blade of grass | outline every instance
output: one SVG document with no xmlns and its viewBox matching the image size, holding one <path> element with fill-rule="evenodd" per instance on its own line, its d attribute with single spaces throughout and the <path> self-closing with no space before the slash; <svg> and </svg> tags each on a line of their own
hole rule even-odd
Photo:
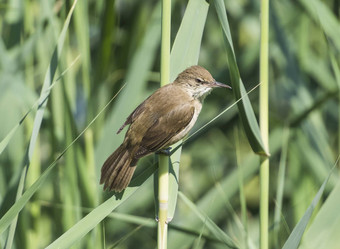
<svg viewBox="0 0 340 249">
<path fill-rule="evenodd" d="M 273 237 L 277 248 L 279 248 L 279 236 L 280 220 L 282 212 L 283 195 L 284 189 L 285 174 L 286 168 L 286 163 L 288 150 L 289 140 L 289 129 L 290 128 L 286 127 L 283 132 L 283 142 L 281 155 L 279 167 L 277 184 L 276 201 L 274 217 L 274 233 Z"/>
<path fill-rule="evenodd" d="M 320 210 L 306 232 L 303 240 L 299 248 L 304 249 L 332 248 L 337 248 L 340 243 L 340 237 L 338 236 L 340 233 L 340 215 L 339 211 L 340 201 L 339 197 L 340 195 L 340 183 L 339 180 L 337 184 L 334 188 L 322 206 Z"/>
<path fill-rule="evenodd" d="M 126 240 L 135 233 L 141 229 L 144 226 L 140 225 L 138 226 L 127 234 L 125 235 L 113 244 L 110 248 L 115 248 L 119 246 L 120 244 Z"/>
<path fill-rule="evenodd" d="M 85 161 L 81 167 L 83 168 L 80 172 L 80 180 L 81 184 L 80 184 L 82 191 L 82 201 L 86 206 L 93 207 L 97 206 L 99 202 L 99 197 L 96 190 L 97 188 L 97 183 L 95 175 L 96 170 L 95 169 L 94 148 L 93 143 L 94 145 L 93 136 L 93 129 L 89 128 L 84 134 L 85 142 Z M 78 161 L 82 159 L 80 157 Z"/>
<path fill-rule="evenodd" d="M 179 196 L 185 203 L 195 214 L 205 225 L 215 237 L 224 242 L 227 247 L 232 248 L 238 248 L 235 241 L 220 229 L 209 217 L 196 207 L 196 205 L 192 202 L 181 192 L 179 192 Z"/>
<path fill-rule="evenodd" d="M 309 222 L 313 212 L 321 197 L 324 191 L 325 187 L 337 164 L 339 160 L 340 156 L 339 156 L 336 161 L 333 167 L 330 171 L 328 176 L 327 177 L 324 181 L 319 190 L 315 196 L 312 202 L 308 208 L 303 216 L 295 227 L 285 243 L 283 247 L 283 249 L 294 249 L 298 248 L 305 230 Z"/>
<path fill-rule="evenodd" d="M 90 47 L 90 34 L 89 28 L 90 26 L 88 12 L 88 1 L 79 1 L 77 8 L 74 13 L 74 21 L 76 36 L 79 46 L 80 53 L 82 54 L 82 59 L 81 70 L 82 76 L 81 80 L 87 100 L 89 98 L 91 91 L 90 78 L 91 70 L 90 66 L 91 62 Z"/>
<path fill-rule="evenodd" d="M 72 226 L 75 222 L 81 218 L 81 214 L 80 210 L 81 202 L 80 192 L 78 188 L 79 184 L 78 182 L 79 176 L 80 167 L 74 167 L 74 165 L 78 165 L 77 158 L 76 160 L 78 150 L 81 150 L 80 143 L 76 143 L 69 148 L 68 152 L 64 157 L 65 166 L 63 169 L 64 176 L 60 180 L 60 189 L 63 194 L 60 196 L 63 207 L 60 218 L 62 223 L 63 231 Z M 72 98 L 69 97 L 65 88 L 64 83 L 62 86 L 63 95 L 64 123 L 64 128 L 65 144 L 71 144 L 75 137 L 77 137 L 77 131 L 75 122 L 74 117 L 72 114 L 71 105 Z M 74 209 L 70 209 L 71 205 L 72 206 L 78 207 Z"/>
<path fill-rule="evenodd" d="M 31 112 L 33 108 L 31 108 L 18 123 L 19 124 L 16 124 L 6 136 L 0 143 L 0 154 L 2 153 L 9 143 L 15 133 L 21 125 L 22 123 L 30 112 Z"/>
<path fill-rule="evenodd" d="M 108 218 L 117 220 L 129 223 L 151 228 L 156 228 L 157 226 L 155 219 L 132 215 L 124 213 L 116 212 L 112 212 L 106 217 Z M 202 238 L 215 242 L 220 243 L 224 243 L 223 241 L 216 239 L 216 238 L 209 235 L 203 233 L 202 228 L 200 231 L 186 228 L 185 227 L 169 224 L 169 228 L 186 233 L 190 235 L 198 236 L 202 236 Z M 40 201 L 40 204 L 45 207 L 48 208 L 54 209 L 55 208 L 60 209 L 62 208 L 62 204 Z M 95 210 L 92 208 L 88 208 L 82 207 L 81 209 L 85 215 Z M 72 208 L 79 208 L 77 207 L 69 207 Z"/>
<path fill-rule="evenodd" d="M 299 1 L 306 10 L 307 12 L 315 22 L 319 24 L 326 34 L 332 41 L 339 52 L 340 49 L 340 39 L 339 41 L 340 33 L 340 24 L 336 17 L 329 9 L 325 4 L 324 2 L 317 0 L 301 0 Z"/>
<path fill-rule="evenodd" d="M 214 0 L 213 2 L 224 34 L 227 53 L 228 62 L 230 71 L 230 75 L 232 83 L 233 91 L 235 98 L 238 99 L 246 93 L 246 91 L 241 79 L 237 65 L 233 47 L 232 39 L 229 26 L 227 15 L 225 10 L 225 6 L 223 0 Z M 264 145 L 261 136 L 259 127 L 253 110 L 249 99 L 247 95 L 242 101 L 238 103 L 239 112 L 242 123 L 249 142 L 254 152 L 264 155 L 269 156 L 269 151 Z"/>
<path fill-rule="evenodd" d="M 332 69 L 335 77 L 336 83 L 337 81 L 337 85 L 338 91 L 340 88 L 340 66 L 335 57 L 333 53 L 330 50 L 329 54 L 331 62 Z M 338 103 L 338 153 L 340 153 L 340 106 Z M 339 90 L 338 93 L 338 99 L 340 99 L 340 92 Z"/>
<path fill-rule="evenodd" d="M 200 247 L 200 243 L 202 239 L 203 231 L 204 233 L 205 225 L 206 221 L 205 221 L 200 231 L 200 233 L 198 237 L 195 241 L 192 248 L 195 249 L 199 249 Z"/>
<path fill-rule="evenodd" d="M 236 153 L 236 160 L 238 172 L 238 176 L 239 194 L 241 208 L 241 212 L 242 224 L 244 228 L 243 243 L 245 249 L 248 248 L 248 230 L 247 207 L 246 198 L 244 190 L 244 181 L 243 174 L 244 176 L 242 164 L 243 165 L 241 153 L 240 139 L 239 132 L 240 132 L 237 126 L 234 130 L 235 145 Z"/>
</svg>

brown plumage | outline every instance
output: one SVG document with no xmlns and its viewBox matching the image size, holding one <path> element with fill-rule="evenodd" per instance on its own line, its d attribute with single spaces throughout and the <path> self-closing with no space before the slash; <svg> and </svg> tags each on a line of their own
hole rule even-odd
<svg viewBox="0 0 340 249">
<path fill-rule="evenodd" d="M 154 152 L 164 149 L 182 139 L 190 130 L 196 121 L 201 110 L 204 97 L 215 87 L 230 87 L 226 85 L 216 82 L 209 72 L 201 66 L 192 66 L 181 73 L 173 83 L 163 86 L 156 91 L 136 108 L 128 117 L 126 121 L 117 133 L 119 133 L 126 125 L 130 125 L 123 142 L 108 158 L 105 162 L 101 170 L 101 178 L 100 183 L 104 185 L 104 189 L 112 190 L 119 192 L 126 188 L 130 182 L 136 166 L 139 159 Z"/>
</svg>

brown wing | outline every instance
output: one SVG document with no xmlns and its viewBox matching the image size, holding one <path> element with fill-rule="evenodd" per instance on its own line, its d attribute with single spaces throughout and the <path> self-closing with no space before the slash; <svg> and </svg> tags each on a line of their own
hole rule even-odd
<svg viewBox="0 0 340 249">
<path fill-rule="evenodd" d="M 140 113 L 145 109 L 145 101 L 141 103 L 128 117 L 125 122 L 119 129 L 117 132 L 118 135 L 122 130 L 123 130 L 125 126 L 131 124 Z"/>
<path fill-rule="evenodd" d="M 154 99 L 157 96 L 164 95 L 164 93 L 162 93 L 166 91 L 160 91 L 161 89 L 160 87 L 156 92 L 143 101 L 127 118 L 125 122 L 119 129 L 117 132 L 118 135 L 125 127 L 126 126 L 132 124 L 139 116 L 139 115 L 143 113 L 145 109 L 149 109 L 150 109 L 150 105 L 149 101 L 150 99 Z M 162 88 L 169 88 L 169 85 L 167 85 Z M 160 97 L 159 99 L 165 99 L 161 97 Z M 151 112 L 148 110 L 147 110 L 147 112 Z"/>
<path fill-rule="evenodd" d="M 194 115 L 195 110 L 194 106 L 189 104 L 187 105 L 183 105 L 172 108 L 170 112 L 163 115 L 154 121 L 153 125 L 148 129 L 144 135 L 138 151 L 135 155 L 137 159 L 151 153 L 159 150 L 171 144 L 167 144 L 171 139 L 188 126 Z M 178 141 L 172 141 L 174 143 Z M 181 138 L 177 139 L 180 140 Z"/>
</svg>

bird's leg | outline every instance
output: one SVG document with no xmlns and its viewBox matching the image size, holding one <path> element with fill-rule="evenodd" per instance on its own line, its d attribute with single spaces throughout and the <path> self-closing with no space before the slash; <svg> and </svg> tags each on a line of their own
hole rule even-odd
<svg viewBox="0 0 340 249">
<path fill-rule="evenodd" d="M 165 149 L 162 149 L 158 151 L 154 152 L 157 154 L 162 154 L 168 156 L 172 155 L 171 154 L 171 149 L 173 148 L 169 147 Z"/>
</svg>

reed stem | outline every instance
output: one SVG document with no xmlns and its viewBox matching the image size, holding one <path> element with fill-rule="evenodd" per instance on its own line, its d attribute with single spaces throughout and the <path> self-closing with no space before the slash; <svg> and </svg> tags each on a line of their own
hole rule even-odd
<svg viewBox="0 0 340 249">
<path fill-rule="evenodd" d="M 261 30 L 260 53 L 260 83 L 261 81 L 260 89 L 260 128 L 261 134 L 266 151 L 269 151 L 268 136 L 269 138 L 268 125 L 268 58 L 268 46 L 269 40 L 268 36 L 269 32 L 269 0 L 261 0 Z M 261 158 L 260 173 L 260 249 L 268 249 L 268 218 L 269 214 L 268 210 L 269 206 L 268 204 L 269 200 L 269 159 L 270 158 L 266 157 Z"/>
<path fill-rule="evenodd" d="M 160 155 L 159 158 L 159 167 L 158 171 L 159 173 L 158 178 L 159 182 L 158 197 L 159 202 L 158 227 L 158 249 L 167 249 L 167 220 L 168 210 L 169 188 L 169 169 L 168 156 Z M 170 79 L 170 41 L 171 19 L 171 0 L 162 0 L 162 9 L 161 32 L 161 87 L 169 83 Z"/>
</svg>

